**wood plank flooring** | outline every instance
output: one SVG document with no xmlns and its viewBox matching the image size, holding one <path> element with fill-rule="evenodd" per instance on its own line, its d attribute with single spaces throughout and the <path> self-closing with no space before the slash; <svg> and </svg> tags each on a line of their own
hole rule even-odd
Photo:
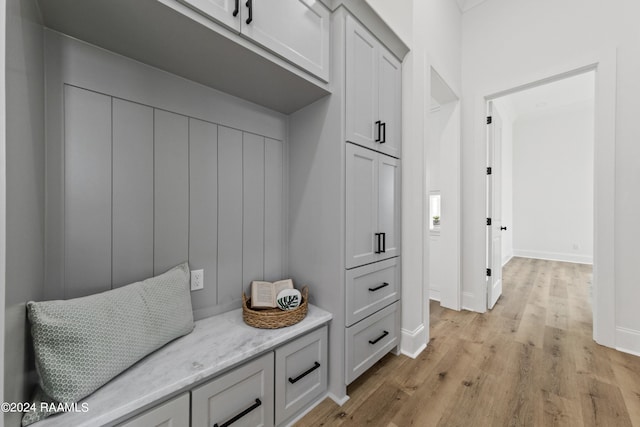
<svg viewBox="0 0 640 427">
<path fill-rule="evenodd" d="M 592 313 L 590 301 L 591 266 L 521 258 L 513 258 L 503 270 L 503 294 L 491 312 L 483 314 L 443 309 L 436 301 L 430 304 L 430 344 L 416 359 L 389 354 L 347 388 L 350 399 L 342 408 L 327 398 L 295 426 L 381 426 L 386 427 L 429 426 L 604 426 L 611 427 L 640 426 L 640 358 L 600 346 L 592 340 Z"/>
</svg>

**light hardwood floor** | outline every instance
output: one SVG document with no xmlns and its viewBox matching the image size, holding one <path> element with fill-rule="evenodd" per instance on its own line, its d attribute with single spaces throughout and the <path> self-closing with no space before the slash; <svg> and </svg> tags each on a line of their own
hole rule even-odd
<svg viewBox="0 0 640 427">
<path fill-rule="evenodd" d="M 604 426 L 609 427 L 640 426 L 640 358 L 600 346 L 592 340 L 592 315 L 590 299 L 591 266 L 521 258 L 513 258 L 504 269 L 503 295 L 491 312 L 483 314 L 443 309 L 435 301 L 430 304 L 430 344 L 416 360 L 403 356 L 388 355 L 365 374 L 348 387 L 349 401 L 341 407 L 326 399 L 295 426 L 383 426 L 387 427 L 424 426 Z"/>
</svg>

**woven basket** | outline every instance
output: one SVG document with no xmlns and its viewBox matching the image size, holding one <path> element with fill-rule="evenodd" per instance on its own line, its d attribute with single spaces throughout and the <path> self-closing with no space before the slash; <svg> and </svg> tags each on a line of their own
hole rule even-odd
<svg viewBox="0 0 640 427">
<path fill-rule="evenodd" d="M 243 302 L 242 306 L 243 314 L 243 319 L 245 323 L 253 327 L 265 329 L 275 329 L 293 325 L 303 320 L 306 316 L 308 308 L 308 287 L 305 286 L 302 291 L 302 302 L 297 308 L 290 310 L 282 310 L 278 308 L 265 309 L 255 310 L 250 308 L 250 298 L 247 298 L 243 292 Z"/>
</svg>

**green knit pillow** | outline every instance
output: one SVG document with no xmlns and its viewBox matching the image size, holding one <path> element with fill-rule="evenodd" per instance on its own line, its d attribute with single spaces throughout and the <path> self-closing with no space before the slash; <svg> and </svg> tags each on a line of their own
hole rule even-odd
<svg viewBox="0 0 640 427">
<path fill-rule="evenodd" d="M 76 402 L 90 394 L 142 358 L 174 339 L 192 332 L 194 325 L 190 294 L 190 270 L 186 262 L 161 275 L 102 293 L 76 299 L 36 302 L 28 302 L 27 307 L 35 349 L 36 367 L 40 377 L 40 386 L 46 395 L 56 401 L 66 403 Z"/>
</svg>

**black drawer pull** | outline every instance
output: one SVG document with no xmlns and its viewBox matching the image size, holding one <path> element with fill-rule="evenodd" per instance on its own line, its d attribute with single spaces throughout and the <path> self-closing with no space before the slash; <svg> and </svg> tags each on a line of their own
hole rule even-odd
<svg viewBox="0 0 640 427">
<path fill-rule="evenodd" d="M 382 133 L 381 132 L 381 128 L 382 122 L 379 120 L 375 122 L 375 126 L 377 127 L 377 136 L 375 140 L 375 142 L 380 142 L 381 140 Z"/>
<path fill-rule="evenodd" d="M 235 8 L 233 14 L 234 18 L 235 17 L 238 15 L 239 11 L 239 0 L 235 0 Z"/>
<path fill-rule="evenodd" d="M 246 24 L 250 24 L 252 21 L 253 20 L 252 15 L 252 0 L 247 0 L 246 5 L 247 6 L 249 15 L 246 21 Z"/>
<path fill-rule="evenodd" d="M 288 380 L 292 385 L 309 374 L 317 369 L 321 366 L 320 363 L 316 361 L 314 364 L 314 366 L 309 369 L 301 374 L 295 378 L 293 378 L 289 377 Z"/>
<path fill-rule="evenodd" d="M 373 345 L 380 341 L 381 340 L 389 334 L 389 332 L 388 331 L 384 331 L 382 335 L 376 339 L 374 340 L 369 340 L 369 344 Z"/>
<path fill-rule="evenodd" d="M 374 292 L 390 285 L 389 283 L 385 282 L 383 282 L 383 284 L 378 286 L 374 288 L 369 288 L 367 289 L 371 292 Z"/>
<path fill-rule="evenodd" d="M 248 414 L 255 409 L 262 405 L 262 403 L 260 399 L 256 398 L 254 404 L 240 413 L 236 415 L 232 418 L 222 424 L 215 423 L 212 427 L 227 427 L 229 426 L 243 417 Z"/>
</svg>

